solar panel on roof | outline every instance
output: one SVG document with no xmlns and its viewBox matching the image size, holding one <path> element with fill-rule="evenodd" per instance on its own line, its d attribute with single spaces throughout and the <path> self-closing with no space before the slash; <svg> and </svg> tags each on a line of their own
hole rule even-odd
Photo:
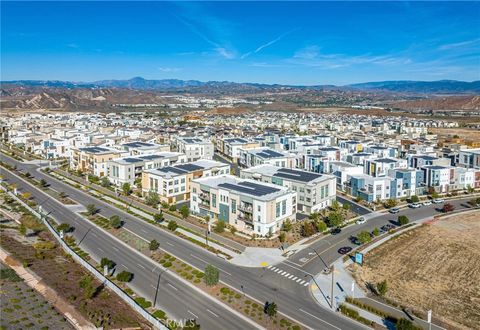
<svg viewBox="0 0 480 330">
<path fill-rule="evenodd" d="M 175 167 L 183 169 L 187 171 L 194 171 L 203 169 L 203 167 L 196 165 L 186 163 L 188 164 L 180 164 L 175 166 Z"/>
<path fill-rule="evenodd" d="M 282 178 L 295 180 L 305 182 L 309 182 L 321 177 L 322 177 L 322 175 L 310 172 L 303 171 L 299 171 L 286 168 L 281 168 L 273 175 L 276 177 L 280 177 Z"/>
<path fill-rule="evenodd" d="M 151 160 L 155 159 L 164 158 L 164 156 L 162 155 L 144 155 L 146 156 L 142 156 L 139 158 L 146 160 Z"/>
<path fill-rule="evenodd" d="M 236 191 L 241 192 L 255 196 L 262 196 L 279 191 L 280 190 L 272 187 L 260 185 L 244 181 L 245 182 L 241 182 L 237 185 L 238 184 L 224 183 L 218 185 L 218 186 Z"/>
<path fill-rule="evenodd" d="M 142 160 L 143 159 L 135 158 L 125 158 L 123 159 L 125 162 L 132 163 L 141 162 Z"/>
<path fill-rule="evenodd" d="M 169 166 L 166 167 L 164 167 L 157 170 L 165 173 L 172 172 L 178 174 L 182 174 L 186 173 L 186 171 L 181 169 Z"/>
</svg>

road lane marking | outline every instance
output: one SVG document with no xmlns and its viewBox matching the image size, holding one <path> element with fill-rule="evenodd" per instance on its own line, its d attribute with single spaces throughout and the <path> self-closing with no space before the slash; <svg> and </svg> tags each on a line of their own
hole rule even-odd
<svg viewBox="0 0 480 330">
<path fill-rule="evenodd" d="M 149 285 L 156 290 L 157 290 L 157 287 L 151 284 Z"/>
<path fill-rule="evenodd" d="M 209 309 L 206 309 L 207 311 L 213 315 L 218 318 L 219 316 L 213 312 Z"/>
<path fill-rule="evenodd" d="M 98 248 L 98 250 L 104 253 L 104 250 L 100 248 Z"/>
<path fill-rule="evenodd" d="M 281 275 L 283 275 L 288 272 L 284 271 L 281 273 L 279 274 Z"/>
<path fill-rule="evenodd" d="M 178 290 L 176 287 L 169 283 L 167 283 L 167 285 L 174 289 L 175 291 L 179 291 Z"/>
<path fill-rule="evenodd" d="M 122 266 L 128 270 L 128 267 L 123 264 L 120 265 Z"/>
<path fill-rule="evenodd" d="M 295 275 L 290 275 L 288 278 L 288 279 L 292 279 L 294 276 Z"/>
<path fill-rule="evenodd" d="M 119 252 L 119 249 L 115 247 L 112 247 L 115 251 Z"/>
<path fill-rule="evenodd" d="M 271 269 L 272 267 L 270 264 L 267 268 L 267 269 Z"/>
<path fill-rule="evenodd" d="M 146 234 L 148 234 L 148 232 L 143 229 L 141 229 L 139 230 Z"/>
<path fill-rule="evenodd" d="M 325 321 L 322 319 L 321 319 L 314 315 L 300 308 L 299 311 L 300 311 L 314 318 L 331 326 L 336 329 L 341 330 L 341 329 L 331 324 L 326 321 Z"/>
<path fill-rule="evenodd" d="M 145 270 L 147 269 L 142 265 L 138 263 L 137 264 L 138 266 Z"/>
<path fill-rule="evenodd" d="M 93 232 L 92 231 L 91 235 L 97 238 L 99 237 Z"/>
<path fill-rule="evenodd" d="M 299 278 L 296 280 L 297 283 L 301 281 L 303 279 Z"/>
<path fill-rule="evenodd" d="M 149 242 L 149 241 L 137 234 L 130 230 L 126 228 L 122 228 L 125 230 L 136 236 L 141 239 L 145 241 L 145 242 Z"/>
<path fill-rule="evenodd" d="M 169 242 L 164 242 L 168 245 L 174 247 L 175 245 Z"/>
<path fill-rule="evenodd" d="M 187 310 L 188 313 L 192 315 L 196 318 L 198 319 L 198 316 L 193 313 L 189 310 Z"/>
<path fill-rule="evenodd" d="M 209 263 L 203 259 L 192 254 L 190 254 L 190 256 L 199 260 L 207 264 Z M 216 268 L 230 276 L 231 276 L 231 273 L 228 272 L 217 266 Z"/>
<path fill-rule="evenodd" d="M 304 286 L 308 286 L 310 284 L 308 282 L 304 284 Z"/>
</svg>

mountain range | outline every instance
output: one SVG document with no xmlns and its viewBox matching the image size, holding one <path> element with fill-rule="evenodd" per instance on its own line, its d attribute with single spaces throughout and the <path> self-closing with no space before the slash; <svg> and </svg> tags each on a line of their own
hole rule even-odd
<svg viewBox="0 0 480 330">
<path fill-rule="evenodd" d="M 469 82 L 452 80 L 426 81 L 388 81 L 360 83 L 340 86 L 328 85 L 303 86 L 271 84 L 247 83 L 240 83 L 224 81 L 212 81 L 204 82 L 196 80 L 163 79 L 159 80 L 151 80 L 140 77 L 133 77 L 135 78 L 124 80 L 104 80 L 92 82 L 78 82 L 51 80 L 25 80 L 1 81 L 2 86 L 11 85 L 30 87 L 43 87 L 72 89 L 77 88 L 121 88 L 142 90 L 163 91 L 181 90 L 186 91 L 218 90 L 235 92 L 241 90 L 295 89 L 319 90 L 328 89 L 351 89 L 375 91 L 387 91 L 397 93 L 442 94 L 476 94 L 480 93 L 480 81 Z"/>
</svg>

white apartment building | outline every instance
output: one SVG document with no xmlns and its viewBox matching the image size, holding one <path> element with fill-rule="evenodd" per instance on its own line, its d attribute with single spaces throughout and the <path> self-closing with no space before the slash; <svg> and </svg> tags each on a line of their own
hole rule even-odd
<svg viewBox="0 0 480 330">
<path fill-rule="evenodd" d="M 145 155 L 157 153 L 162 152 L 166 152 L 170 151 L 170 146 L 161 144 L 142 142 L 144 141 L 135 141 L 133 142 L 129 142 L 121 144 L 117 147 L 121 150 L 127 151 L 131 156 L 140 155 Z"/>
<path fill-rule="evenodd" d="M 223 175 L 215 177 L 204 178 L 193 180 L 191 185 L 190 208 L 193 213 L 203 216 L 207 215 L 214 219 L 225 222 L 244 232 L 264 236 L 274 234 L 280 230 L 284 222 L 288 219 L 294 220 L 296 212 L 296 192 L 290 190 L 286 187 L 244 179 L 229 175 Z"/>
<path fill-rule="evenodd" d="M 260 147 L 262 148 L 242 149 L 240 151 L 239 164 L 244 167 L 251 167 L 263 164 L 269 164 L 277 166 L 291 168 L 295 167 L 296 161 L 296 156 L 287 152 L 274 150 L 270 148 L 266 147 Z"/>
<path fill-rule="evenodd" d="M 192 161 L 200 159 L 212 159 L 214 154 L 214 144 L 209 140 L 197 138 L 187 137 L 178 137 L 176 141 L 178 151 L 184 153 L 187 157 L 187 161 Z"/>
<path fill-rule="evenodd" d="M 147 194 L 151 191 L 157 192 L 162 202 L 173 203 L 189 200 L 191 191 L 190 186 L 192 180 L 203 177 L 208 177 L 222 175 L 230 173 L 230 165 L 218 161 L 201 159 L 197 161 L 154 169 L 147 169 L 142 172 L 142 193 Z"/>
<path fill-rule="evenodd" d="M 130 156 L 112 159 L 107 163 L 108 171 L 108 178 L 111 183 L 120 186 L 125 183 L 134 184 L 136 179 L 141 179 L 142 172 L 145 170 L 169 166 L 178 163 L 187 163 L 187 158 L 183 153 L 175 152 L 161 152 L 159 153 L 142 155 L 138 156 Z"/>
<path fill-rule="evenodd" d="M 336 197 L 336 178 L 330 175 L 314 173 L 296 169 L 283 168 L 266 164 L 242 170 L 240 174 L 241 178 L 250 179 L 262 182 L 280 185 L 289 188 L 297 193 L 297 210 L 307 214 L 315 212 L 330 206 Z"/>
</svg>

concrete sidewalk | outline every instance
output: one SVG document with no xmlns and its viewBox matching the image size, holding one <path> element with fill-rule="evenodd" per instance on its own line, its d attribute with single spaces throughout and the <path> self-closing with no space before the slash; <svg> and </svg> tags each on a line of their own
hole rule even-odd
<svg viewBox="0 0 480 330">
<path fill-rule="evenodd" d="M 246 267 L 265 267 L 277 264 L 287 259 L 282 256 L 283 251 L 277 248 L 267 248 L 247 247 L 242 254 L 236 256 L 229 261 L 236 265 Z"/>
</svg>

